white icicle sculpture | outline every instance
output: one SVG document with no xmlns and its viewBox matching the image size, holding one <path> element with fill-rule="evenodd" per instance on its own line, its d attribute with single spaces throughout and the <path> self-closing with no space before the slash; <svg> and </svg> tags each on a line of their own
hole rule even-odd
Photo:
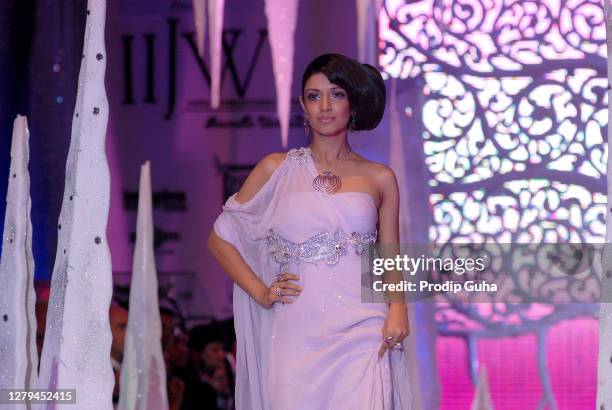
<svg viewBox="0 0 612 410">
<path fill-rule="evenodd" d="M 208 0 L 209 30 L 209 42 L 211 74 L 211 108 L 218 108 L 220 104 L 221 74 L 222 41 L 223 29 L 224 6 L 225 0 Z"/>
<path fill-rule="evenodd" d="M 30 181 L 28 169 L 29 155 L 29 133 L 26 116 L 18 116 L 14 121 L 11 149 L 11 159 L 4 224 L 4 230 L 0 263 L 0 328 L 0 389 L 31 389 L 36 387 L 38 364 L 36 341 L 35 295 L 33 285 L 34 263 L 32 252 L 32 229 L 30 217 L 31 206 L 30 189 Z M 27 408 L 24 404 L 9 406 L 15 409 Z"/>
<path fill-rule="evenodd" d="M 224 8 L 225 0 L 193 0 L 193 8 L 196 33 L 196 41 L 199 55 L 203 58 L 204 56 L 206 24 L 206 8 L 208 10 L 209 45 L 210 59 L 210 72 L 211 84 L 210 88 L 211 96 L 211 108 L 218 108 L 220 104 L 221 76 L 222 46 Z"/>
<path fill-rule="evenodd" d="M 272 55 L 272 62 L 275 79 L 275 83 L 277 102 L 277 113 L 280 121 L 282 147 L 287 148 L 288 142 L 289 124 L 291 109 L 291 92 L 293 71 L 294 53 L 294 35 L 297 23 L 297 17 L 299 0 L 265 0 L 265 13 L 267 18 L 269 37 Z"/>
<path fill-rule="evenodd" d="M 494 408 L 490 393 L 486 368 L 482 367 L 480 371 L 477 385 L 475 390 L 475 394 L 471 406 L 471 410 L 494 410 Z"/>
<path fill-rule="evenodd" d="M 357 34 L 358 58 L 360 62 L 377 66 L 377 58 L 378 40 L 377 29 L 378 13 L 382 6 L 382 0 L 356 0 L 357 18 Z"/>
<path fill-rule="evenodd" d="M 151 182 L 150 164 L 148 160 L 141 168 L 136 236 L 130 292 L 129 315 L 121 374 L 119 410 L 166 410 L 168 407 L 165 366 L 161 345 L 161 322 L 159 310 L 157 274 L 155 264 L 154 249 Z"/>
<path fill-rule="evenodd" d="M 106 233 L 109 208 L 110 182 L 109 170 L 105 154 L 105 140 L 108 118 L 108 106 L 104 82 L 107 56 L 104 41 L 106 0 L 88 0 L 83 55 L 79 76 L 77 96 L 66 168 L 65 190 L 58 225 L 58 243 L 52 279 L 46 331 L 42 355 L 39 382 L 42 389 L 76 389 L 76 407 L 72 404 L 60 404 L 50 407 L 60 409 L 112 409 L 112 395 L 114 380 L 110 362 L 111 333 L 109 323 L 109 309 L 112 293 L 112 279 L 111 262 Z"/>
<path fill-rule="evenodd" d="M 203 58 L 204 56 L 205 39 L 206 23 L 206 0 L 193 0 L 193 8 L 194 18 L 196 33 L 196 42 L 199 55 Z"/>
<path fill-rule="evenodd" d="M 607 165 L 607 194 L 606 245 L 603 256 L 602 296 L 598 315 L 599 331 L 598 378 L 596 409 L 601 410 L 612 410 L 612 289 L 612 255 L 610 255 L 612 244 L 612 157 L 608 152 Z M 612 146 L 612 97 L 612 93 L 610 89 L 612 82 L 612 5 L 611 0 L 604 0 L 604 9 L 606 33 L 607 51 L 608 103 L 608 119 L 607 136 L 608 147 Z"/>
</svg>

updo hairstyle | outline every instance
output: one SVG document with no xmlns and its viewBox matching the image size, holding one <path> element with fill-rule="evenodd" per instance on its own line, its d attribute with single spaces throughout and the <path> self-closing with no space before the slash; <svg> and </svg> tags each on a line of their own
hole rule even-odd
<svg viewBox="0 0 612 410">
<path fill-rule="evenodd" d="M 318 73 L 324 74 L 330 82 L 343 88 L 347 92 L 351 112 L 355 117 L 355 124 L 354 131 L 369 130 L 374 129 L 380 122 L 383 116 L 385 108 L 386 90 L 382 76 L 376 68 L 368 64 L 362 64 L 345 56 L 338 54 L 324 54 L 314 59 L 306 68 L 302 78 L 302 96 L 303 96 L 306 83 L 311 76 Z"/>
</svg>

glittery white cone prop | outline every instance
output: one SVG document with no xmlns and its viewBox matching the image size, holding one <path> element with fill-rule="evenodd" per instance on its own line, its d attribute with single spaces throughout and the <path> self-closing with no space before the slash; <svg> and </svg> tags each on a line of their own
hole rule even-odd
<svg viewBox="0 0 612 410">
<path fill-rule="evenodd" d="M 486 368 L 483 367 L 480 371 L 478 381 L 476 388 L 474 397 L 471 406 L 471 410 L 494 410 L 494 408 L 491 397 L 490 392 Z"/>
<path fill-rule="evenodd" d="M 136 238 L 130 292 L 129 315 L 121 374 L 119 410 L 164 410 L 168 408 L 165 367 L 161 344 L 161 321 L 159 311 L 157 275 L 154 256 L 152 202 L 150 164 L 148 161 L 141 167 Z"/>
<path fill-rule="evenodd" d="M 209 30 L 211 73 L 211 108 L 218 108 L 220 104 L 221 74 L 222 44 L 224 8 L 225 0 L 208 0 Z"/>
<path fill-rule="evenodd" d="M 7 195 L 0 266 L 0 389 L 30 389 L 36 387 L 38 364 L 36 341 L 35 295 L 33 286 L 34 264 L 32 253 L 32 229 L 30 217 L 31 204 L 30 191 L 30 180 L 28 171 L 29 151 L 29 133 L 26 116 L 18 116 L 14 121 L 11 151 L 11 161 Z M 9 406 L 14 409 L 26 408 L 25 404 Z"/>
<path fill-rule="evenodd" d="M 607 166 L 608 210 L 606 221 L 606 246 L 603 257 L 604 265 L 602 270 L 603 274 L 602 281 L 602 300 L 606 303 L 601 303 L 598 315 L 599 329 L 598 383 L 596 409 L 612 409 L 612 303 L 612 259 L 611 251 L 612 235 L 612 185 L 612 155 L 608 154 Z M 604 6 L 607 49 L 607 66 L 608 84 L 612 82 L 612 5 L 611 0 L 604 0 Z M 607 134 L 608 147 L 612 146 L 612 98 L 612 93 L 608 85 L 608 121 Z"/>
<path fill-rule="evenodd" d="M 58 225 L 58 243 L 52 279 L 46 332 L 42 356 L 39 383 L 42 389 L 76 389 L 76 404 L 60 404 L 49 407 L 60 409 L 111 409 L 114 380 L 110 362 L 111 333 L 109 323 L 109 307 L 112 294 L 111 260 L 106 237 L 110 189 L 109 171 L 104 147 L 108 118 L 108 104 L 105 91 L 104 79 L 107 58 L 104 39 L 106 0 L 89 0 L 83 52 L 70 145 L 66 167 L 65 190 Z"/>
<path fill-rule="evenodd" d="M 206 0 L 193 0 L 193 9 L 195 25 L 196 33 L 196 42 L 199 55 L 202 57 L 204 56 L 205 36 L 206 26 L 206 11 L 205 4 Z"/>
<path fill-rule="evenodd" d="M 294 35 L 297 23 L 297 16 L 299 0 L 265 0 L 265 11 L 267 19 L 270 43 L 271 47 L 277 100 L 277 112 L 279 119 L 281 131 L 281 140 L 283 148 L 287 148 L 288 142 L 289 124 L 291 105 L 291 91 L 293 71 L 294 49 Z"/>
</svg>

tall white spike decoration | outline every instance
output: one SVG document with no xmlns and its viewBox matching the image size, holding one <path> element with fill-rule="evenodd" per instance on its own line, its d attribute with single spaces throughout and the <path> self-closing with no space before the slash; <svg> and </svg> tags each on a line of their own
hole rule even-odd
<svg viewBox="0 0 612 410">
<path fill-rule="evenodd" d="M 206 25 L 206 0 L 193 0 L 193 7 L 194 17 L 196 32 L 196 42 L 199 55 L 203 58 L 204 56 L 205 39 Z"/>
<path fill-rule="evenodd" d="M 608 152 L 607 167 L 607 208 L 608 212 L 606 220 L 606 246 L 603 253 L 602 302 L 598 313 L 599 333 L 598 376 L 597 397 L 596 409 L 601 410 L 612 410 L 612 303 L 612 257 L 611 252 L 612 232 L 612 156 Z M 607 53 L 608 97 L 608 121 L 607 134 L 608 147 L 612 147 L 612 93 L 609 88 L 612 83 L 612 7 L 611 0 L 604 0 L 604 6 L 606 33 Z"/>
<path fill-rule="evenodd" d="M 482 367 L 480 371 L 477 385 L 475 390 L 475 394 L 471 406 L 471 410 L 494 410 L 493 402 L 491 398 L 487 374 L 486 368 Z"/>
<path fill-rule="evenodd" d="M 152 203 L 150 162 L 146 161 L 141 167 L 136 238 L 130 292 L 129 314 L 121 376 L 119 410 L 168 410 L 165 367 L 161 344 L 161 321 L 159 312 L 157 275 L 154 254 Z"/>
<path fill-rule="evenodd" d="M 287 148 L 288 143 L 289 123 L 291 107 L 291 91 L 293 71 L 294 49 L 294 35 L 297 23 L 297 17 L 299 0 L 265 0 L 265 9 L 268 25 L 269 36 L 272 54 L 272 62 L 275 79 L 275 84 L 277 100 L 277 113 L 280 121 L 282 147 Z"/>
<path fill-rule="evenodd" d="M 225 0 L 208 0 L 209 32 L 209 43 L 211 71 L 211 108 L 218 108 L 220 104 L 221 74 L 222 44 L 223 28 L 224 6 Z"/>
<path fill-rule="evenodd" d="M 0 262 L 0 322 L 0 389 L 31 389 L 36 387 L 38 363 L 36 340 L 35 296 L 33 284 L 34 264 L 32 253 L 32 239 L 30 181 L 28 169 L 29 155 L 29 133 L 26 116 L 19 116 L 14 120 L 11 150 L 11 161 L 7 194 L 1 257 Z M 24 404 L 10 407 L 13 408 L 26 408 Z"/>
<path fill-rule="evenodd" d="M 378 13 L 382 7 L 382 0 L 356 0 L 357 18 L 358 22 L 357 27 L 358 58 L 360 62 L 370 64 L 376 66 L 377 60 L 378 37 L 377 28 Z"/>
<path fill-rule="evenodd" d="M 111 409 L 114 380 L 110 362 L 111 333 L 109 323 L 109 308 L 112 295 L 112 281 L 111 260 L 106 235 L 110 198 L 110 177 L 105 151 L 105 139 L 108 120 L 108 105 L 104 82 L 107 56 L 104 43 L 106 6 L 106 0 L 89 0 L 87 6 L 87 19 L 85 31 L 83 55 L 79 76 L 77 96 L 66 168 L 65 190 L 58 225 L 58 243 L 52 279 L 46 331 L 40 369 L 39 386 L 46 389 L 76 389 L 76 407 L 72 404 L 56 404 L 49 407 L 56 409 Z"/>
</svg>

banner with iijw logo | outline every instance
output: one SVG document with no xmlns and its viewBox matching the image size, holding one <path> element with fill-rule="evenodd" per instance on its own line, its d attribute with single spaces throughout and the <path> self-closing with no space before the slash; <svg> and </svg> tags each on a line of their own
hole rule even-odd
<svg viewBox="0 0 612 410">
<path fill-rule="evenodd" d="M 106 39 L 108 59 L 106 84 L 110 107 L 107 149 L 112 179 L 112 194 L 108 233 L 116 285 L 127 284 L 130 276 L 134 239 L 139 165 L 146 160 L 151 160 L 154 213 L 156 257 L 161 289 L 177 300 L 187 314 L 225 318 L 231 316 L 231 283 L 206 251 L 206 240 L 226 195 L 238 187 L 251 166 L 270 152 L 282 151 L 276 107 L 276 94 L 268 33 L 263 0 L 226 0 L 225 5 L 221 71 L 222 75 L 220 108 L 210 108 L 211 69 L 208 42 L 203 56 L 198 54 L 192 0 L 110 1 L 108 5 Z M 331 4 L 302 2 L 296 32 L 289 148 L 306 144 L 302 111 L 298 103 L 302 71 L 312 58 L 325 52 L 337 52 L 356 57 L 355 1 L 343 0 Z M 239 179 L 231 173 L 235 168 L 240 172 Z M 337 22 L 347 29 L 339 30 Z"/>
</svg>

